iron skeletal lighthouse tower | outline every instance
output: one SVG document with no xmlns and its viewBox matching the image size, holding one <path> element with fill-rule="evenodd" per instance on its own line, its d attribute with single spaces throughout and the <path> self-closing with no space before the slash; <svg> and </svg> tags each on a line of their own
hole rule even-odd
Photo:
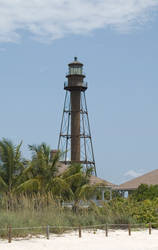
<svg viewBox="0 0 158 250">
<path fill-rule="evenodd" d="M 86 168 L 93 167 L 95 176 L 96 175 L 96 171 L 94 155 L 92 141 L 91 133 L 87 107 L 85 92 L 88 88 L 87 83 L 84 82 L 85 75 L 83 73 L 83 64 L 78 61 L 76 56 L 73 62 L 69 64 L 69 71 L 66 76 L 67 80 L 64 85 L 64 89 L 66 90 L 63 113 L 60 132 L 58 146 L 58 150 L 63 151 L 63 157 L 62 162 L 68 165 L 72 163 L 78 163 L 82 164 Z"/>
</svg>

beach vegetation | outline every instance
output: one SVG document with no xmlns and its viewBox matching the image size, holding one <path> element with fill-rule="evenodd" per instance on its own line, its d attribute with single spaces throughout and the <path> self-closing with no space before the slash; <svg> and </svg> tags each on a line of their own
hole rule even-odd
<svg viewBox="0 0 158 250">
<path fill-rule="evenodd" d="M 52 158 L 51 149 L 47 144 L 43 143 L 39 145 L 28 145 L 32 155 L 31 159 L 27 160 L 22 157 L 21 148 L 22 142 L 15 146 L 10 140 L 3 138 L 0 142 L 0 220 L 1 228 L 7 228 L 9 224 L 16 228 L 27 227 L 37 227 L 49 225 L 54 226 L 53 232 L 63 232 L 68 227 L 89 226 L 111 224 L 146 224 L 150 222 L 158 226 L 158 185 L 149 186 L 142 184 L 126 198 L 114 191 L 112 200 L 101 202 L 99 206 L 93 201 L 94 194 L 99 196 L 98 191 L 95 185 L 90 185 L 90 178 L 93 172 L 92 168 L 84 169 L 82 165 L 78 164 L 71 164 L 64 172 L 60 172 L 59 162 L 61 154 L 59 151 Z M 73 207 L 67 207 L 63 205 L 66 202 L 70 202 Z M 27 230 L 22 235 L 28 234 Z M 4 233 L 0 232 L 1 236 Z"/>
</svg>

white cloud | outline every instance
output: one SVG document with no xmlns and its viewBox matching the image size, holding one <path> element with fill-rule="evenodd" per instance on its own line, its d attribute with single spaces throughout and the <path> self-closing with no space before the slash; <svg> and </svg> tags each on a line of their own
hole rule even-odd
<svg viewBox="0 0 158 250">
<path fill-rule="evenodd" d="M 142 173 L 138 172 L 137 172 L 134 170 L 130 170 L 123 175 L 125 176 L 135 178 L 140 176 L 144 173 L 140 172 Z"/>
<path fill-rule="evenodd" d="M 0 42 L 17 42 L 20 38 L 20 31 L 23 30 L 32 33 L 36 39 L 43 39 L 47 41 L 51 41 L 69 34 L 86 34 L 96 29 L 103 28 L 110 26 L 118 30 L 123 31 L 129 30 L 132 27 L 144 24 L 152 18 L 152 14 L 154 10 L 157 10 L 158 4 L 158 0 L 28 0 L 30 1 L 22 0 L 0 0 Z"/>
</svg>

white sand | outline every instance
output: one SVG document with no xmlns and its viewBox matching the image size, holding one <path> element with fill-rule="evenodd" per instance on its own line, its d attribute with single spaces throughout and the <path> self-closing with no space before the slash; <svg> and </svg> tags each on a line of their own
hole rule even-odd
<svg viewBox="0 0 158 250">
<path fill-rule="evenodd" d="M 91 232 L 86 231 L 82 233 L 82 238 L 78 238 L 78 233 L 71 233 L 60 236 L 51 235 L 49 240 L 42 238 L 34 238 L 27 240 L 28 239 L 13 240 L 10 244 L 6 241 L 0 240 L 0 249 L 5 250 L 158 250 L 158 230 L 152 230 L 152 235 L 149 235 L 147 230 L 143 231 L 132 232 L 132 236 L 128 236 L 128 232 L 123 230 L 111 231 L 109 233 L 109 237 L 105 237 L 105 232 L 98 230 L 95 235 L 92 230 Z"/>
</svg>

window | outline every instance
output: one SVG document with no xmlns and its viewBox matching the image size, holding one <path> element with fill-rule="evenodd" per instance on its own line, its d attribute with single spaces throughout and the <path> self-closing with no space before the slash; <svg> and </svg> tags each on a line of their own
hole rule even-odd
<svg viewBox="0 0 158 250">
<path fill-rule="evenodd" d="M 82 75 L 82 67 L 70 67 L 69 70 L 69 74 L 72 75 L 77 74 Z"/>
</svg>

